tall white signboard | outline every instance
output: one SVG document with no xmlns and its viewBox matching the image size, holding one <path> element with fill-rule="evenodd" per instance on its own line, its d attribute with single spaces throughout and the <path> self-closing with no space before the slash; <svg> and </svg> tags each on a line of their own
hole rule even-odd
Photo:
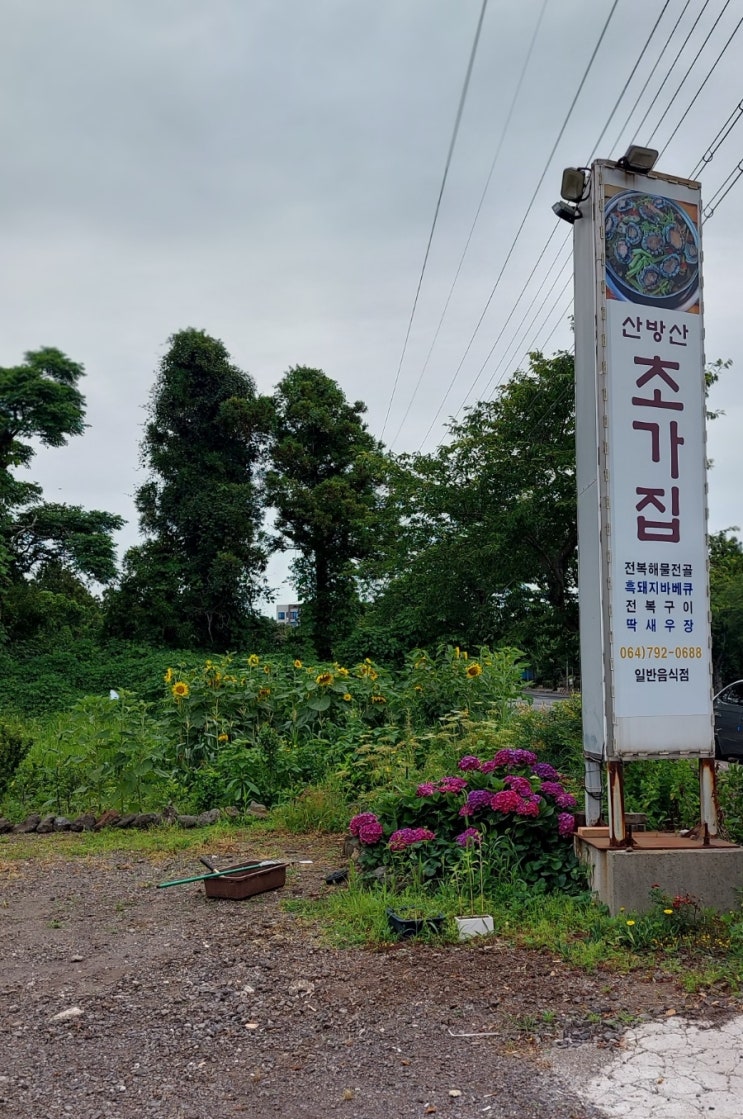
<svg viewBox="0 0 743 1119">
<path fill-rule="evenodd" d="M 576 360 L 582 677 L 588 739 L 585 750 L 609 758 L 638 758 L 658 755 L 708 757 L 714 755 L 706 523 L 705 407 L 701 278 L 699 185 L 657 174 L 639 175 L 601 160 L 592 166 L 590 201 L 580 205 L 584 216 L 575 223 L 576 267 Z"/>
</svg>

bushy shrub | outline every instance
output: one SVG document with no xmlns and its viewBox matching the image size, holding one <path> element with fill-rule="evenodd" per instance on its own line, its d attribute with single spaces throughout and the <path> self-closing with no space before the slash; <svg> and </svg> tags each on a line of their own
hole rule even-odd
<svg viewBox="0 0 743 1119">
<path fill-rule="evenodd" d="M 457 774 L 421 784 L 402 793 L 390 792 L 381 794 L 371 802 L 374 810 L 357 814 L 349 825 L 360 846 L 360 865 L 366 872 L 384 865 L 403 883 L 417 877 L 421 883 L 452 876 L 461 864 L 461 850 L 473 842 L 492 854 L 500 842 L 507 841 L 511 871 L 531 887 L 544 890 L 575 888 L 582 880 L 572 846 L 575 798 L 563 788 L 557 771 L 528 750 L 502 749 L 487 761 L 468 754 L 460 759 Z"/>
<path fill-rule="evenodd" d="M 32 745 L 32 739 L 25 731 L 21 724 L 13 721 L 3 720 L 0 723 L 0 797 L 5 794 L 12 778 Z"/>
</svg>

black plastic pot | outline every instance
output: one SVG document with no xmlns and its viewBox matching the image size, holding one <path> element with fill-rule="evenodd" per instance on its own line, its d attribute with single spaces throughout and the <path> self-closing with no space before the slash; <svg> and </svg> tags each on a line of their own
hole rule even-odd
<svg viewBox="0 0 743 1119">
<path fill-rule="evenodd" d="M 417 935 L 425 931 L 436 933 L 441 933 L 446 918 L 441 914 L 426 916 L 407 915 L 403 913 L 398 913 L 390 909 L 386 910 L 389 926 L 399 939 L 406 939 Z"/>
</svg>

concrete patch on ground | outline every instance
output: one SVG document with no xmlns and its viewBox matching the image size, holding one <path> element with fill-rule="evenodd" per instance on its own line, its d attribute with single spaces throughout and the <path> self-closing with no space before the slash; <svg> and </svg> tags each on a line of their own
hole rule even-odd
<svg viewBox="0 0 743 1119">
<path fill-rule="evenodd" d="M 586 1045 L 578 1049 L 552 1051 L 553 1068 L 580 1097 L 601 1108 L 610 1119 L 627 1119 L 629 1115 L 652 1119 L 740 1119 L 743 1103 L 743 1016 L 736 1016 L 718 1027 L 677 1017 L 628 1030 L 619 1050 L 600 1050 Z"/>
</svg>

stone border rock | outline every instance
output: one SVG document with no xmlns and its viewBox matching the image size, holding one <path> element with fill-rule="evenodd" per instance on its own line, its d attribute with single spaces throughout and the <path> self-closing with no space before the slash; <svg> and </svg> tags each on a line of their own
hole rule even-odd
<svg viewBox="0 0 743 1119">
<path fill-rule="evenodd" d="M 214 825 L 220 819 L 237 819 L 240 814 L 236 807 L 215 808 L 198 814 L 180 814 L 171 805 L 162 812 L 149 812 L 122 814 L 112 808 L 97 816 L 92 812 L 84 813 L 73 820 L 64 816 L 51 813 L 43 816 L 35 813 L 28 816 L 25 821 L 16 824 L 4 817 L 0 817 L 0 834 L 46 834 L 64 832 L 100 831 L 107 828 L 130 829 L 147 829 L 165 824 L 188 828 L 204 827 Z M 266 806 L 253 801 L 247 810 L 248 814 L 261 817 L 269 815 Z"/>
</svg>

